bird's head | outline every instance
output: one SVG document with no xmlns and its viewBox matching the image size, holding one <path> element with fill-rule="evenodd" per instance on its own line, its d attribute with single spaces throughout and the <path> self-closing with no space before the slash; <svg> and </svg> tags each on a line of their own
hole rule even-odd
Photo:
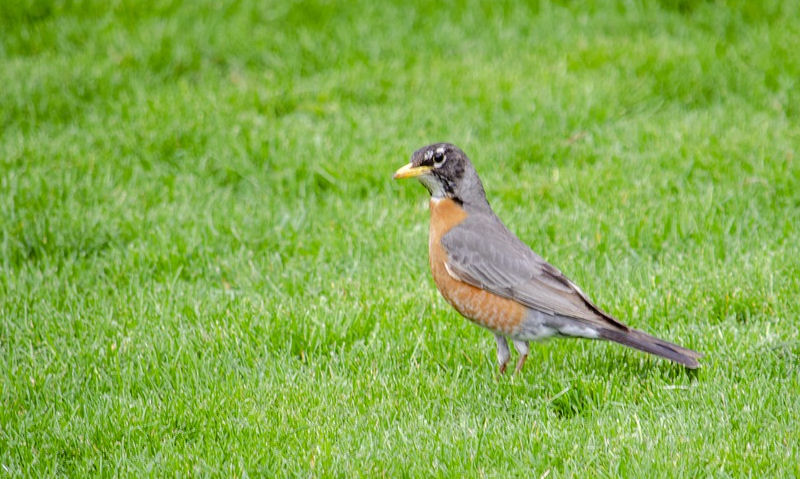
<svg viewBox="0 0 800 479">
<path fill-rule="evenodd" d="M 419 149 L 412 154 L 411 162 L 397 170 L 393 175 L 393 179 L 400 179 L 416 177 L 428 190 L 432 197 L 436 199 L 449 198 L 464 204 L 479 206 L 487 204 L 483 187 L 473 166 L 464 152 L 455 145 L 447 143 L 435 143 Z"/>
</svg>

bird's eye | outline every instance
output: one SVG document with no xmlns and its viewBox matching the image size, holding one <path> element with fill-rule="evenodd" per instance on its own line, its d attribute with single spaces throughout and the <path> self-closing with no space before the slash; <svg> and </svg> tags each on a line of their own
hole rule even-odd
<svg viewBox="0 0 800 479">
<path fill-rule="evenodd" d="M 434 166 L 434 167 L 438 168 L 442 166 L 446 160 L 446 156 L 443 151 L 436 151 L 433 158 Z"/>
</svg>

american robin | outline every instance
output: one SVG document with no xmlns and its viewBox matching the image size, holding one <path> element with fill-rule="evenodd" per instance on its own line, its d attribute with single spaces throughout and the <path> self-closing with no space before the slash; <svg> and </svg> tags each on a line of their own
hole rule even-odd
<svg viewBox="0 0 800 479">
<path fill-rule="evenodd" d="M 435 284 L 443 296 L 461 315 L 493 332 L 497 343 L 497 360 L 502 374 L 511 356 L 506 337 L 511 338 L 519 356 L 515 371 L 521 371 L 529 351 L 529 341 L 555 336 L 610 340 L 676 362 L 693 369 L 699 367 L 700 353 L 668 342 L 629 327 L 599 308 L 583 291 L 556 268 L 545 261 L 512 233 L 495 214 L 487 201 L 484 189 L 475 169 L 463 151 L 449 143 L 436 143 L 414 151 L 410 163 L 395 171 L 393 179 L 417 177 L 430 193 L 429 262 Z"/>
</svg>

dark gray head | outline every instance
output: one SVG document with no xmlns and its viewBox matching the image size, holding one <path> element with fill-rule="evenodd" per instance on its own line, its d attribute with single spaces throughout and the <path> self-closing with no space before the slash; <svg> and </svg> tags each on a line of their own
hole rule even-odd
<svg viewBox="0 0 800 479">
<path fill-rule="evenodd" d="M 414 152 L 411 158 L 411 162 L 395 172 L 393 178 L 398 179 L 416 177 L 428 190 L 433 198 L 450 198 L 465 205 L 479 207 L 488 206 L 482 184 L 472 164 L 464 152 L 455 145 L 447 143 L 436 143 L 421 148 Z"/>
</svg>

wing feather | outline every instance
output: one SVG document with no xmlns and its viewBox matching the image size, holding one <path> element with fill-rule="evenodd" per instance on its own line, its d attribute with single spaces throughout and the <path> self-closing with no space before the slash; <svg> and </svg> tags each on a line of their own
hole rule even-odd
<svg viewBox="0 0 800 479">
<path fill-rule="evenodd" d="M 441 242 L 448 256 L 446 266 L 460 280 L 506 298 L 512 299 L 530 308 L 549 314 L 569 317 L 591 322 L 605 324 L 612 323 L 615 327 L 629 328 L 600 309 L 573 283 L 556 268 L 549 264 L 515 236 L 494 216 L 473 214 L 442 237 Z"/>
</svg>

